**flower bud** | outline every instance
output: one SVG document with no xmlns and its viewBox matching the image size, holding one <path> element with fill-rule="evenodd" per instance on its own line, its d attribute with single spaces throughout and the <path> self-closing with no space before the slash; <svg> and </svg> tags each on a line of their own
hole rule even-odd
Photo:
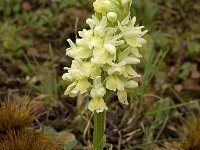
<svg viewBox="0 0 200 150">
<path fill-rule="evenodd" d="M 112 3 L 108 0 L 104 0 L 102 3 L 102 0 L 96 0 L 93 4 L 93 5 L 95 12 L 100 13 L 104 13 L 112 10 Z"/>
<path fill-rule="evenodd" d="M 113 23 L 115 23 L 117 20 L 117 14 L 114 12 L 108 12 L 107 15 L 108 20 Z"/>
<path fill-rule="evenodd" d="M 121 0 L 123 6 L 126 6 L 130 4 L 131 0 Z"/>
<path fill-rule="evenodd" d="M 113 5 L 112 7 L 113 4 L 108 0 L 104 0 L 106 1 L 103 1 L 103 5 L 104 7 L 107 11 L 112 10 Z"/>
<path fill-rule="evenodd" d="M 93 5 L 95 12 L 100 13 L 102 13 L 102 6 L 103 8 L 101 0 L 96 0 L 93 4 Z"/>
</svg>

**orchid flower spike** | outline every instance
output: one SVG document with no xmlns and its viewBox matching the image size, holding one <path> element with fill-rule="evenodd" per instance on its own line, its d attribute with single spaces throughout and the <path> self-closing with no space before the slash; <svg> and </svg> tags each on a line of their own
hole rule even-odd
<svg viewBox="0 0 200 150">
<path fill-rule="evenodd" d="M 130 13 L 130 8 L 133 0 L 96 0 L 93 4 L 95 15 L 85 21 L 90 26 L 89 30 L 84 29 L 79 31 L 79 35 L 74 44 L 69 38 L 68 40 L 70 47 L 66 51 L 66 55 L 74 59 L 70 68 L 64 67 L 69 71 L 63 75 L 63 79 L 71 82 L 64 93 L 72 97 L 89 91 L 92 98 L 88 105 L 89 110 L 98 112 L 102 112 L 108 108 L 104 99 L 105 94 L 109 91 L 115 91 L 120 102 L 124 104 L 128 104 L 127 95 L 127 90 L 138 87 L 138 83 L 133 79 L 140 76 L 133 68 L 133 66 L 139 63 L 142 56 L 139 52 L 139 48 L 143 46 L 147 41 L 142 37 L 147 33 L 147 30 L 143 30 L 144 26 L 140 26 L 136 24 L 136 17 L 131 18 Z"/>
</svg>

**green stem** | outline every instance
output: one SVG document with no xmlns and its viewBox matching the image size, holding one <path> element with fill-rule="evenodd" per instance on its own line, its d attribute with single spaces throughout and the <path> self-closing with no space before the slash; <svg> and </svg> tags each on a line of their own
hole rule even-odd
<svg viewBox="0 0 200 150">
<path fill-rule="evenodd" d="M 105 113 L 103 112 L 97 113 L 95 110 L 94 115 L 94 125 L 93 140 L 93 150 L 103 150 L 104 144 L 104 139 L 103 141 L 104 137 L 104 117 Z"/>
</svg>

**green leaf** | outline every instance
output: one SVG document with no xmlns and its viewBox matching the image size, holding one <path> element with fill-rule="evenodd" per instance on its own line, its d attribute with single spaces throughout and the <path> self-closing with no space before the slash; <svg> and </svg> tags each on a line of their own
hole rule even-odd
<svg viewBox="0 0 200 150">
<path fill-rule="evenodd" d="M 198 53 L 200 53 L 200 43 L 193 41 L 194 42 L 189 42 L 187 46 L 187 53 L 186 53 L 188 56 L 192 56 Z"/>
<path fill-rule="evenodd" d="M 45 127 L 44 128 L 44 132 L 48 133 L 49 134 L 55 139 L 57 139 L 58 135 L 58 132 L 54 129 L 51 127 L 47 127 L 49 126 Z"/>
<path fill-rule="evenodd" d="M 186 80 L 188 77 L 193 68 L 194 68 L 192 63 L 188 62 L 185 62 L 179 69 L 177 73 L 178 73 L 178 77 L 183 80 Z"/>
<path fill-rule="evenodd" d="M 66 150 L 70 150 L 74 148 L 74 146 L 78 143 L 77 140 L 73 140 L 75 141 L 71 141 L 64 145 L 64 149 Z"/>
<path fill-rule="evenodd" d="M 67 131 L 63 131 L 58 134 L 58 140 L 62 142 L 64 145 L 65 150 L 70 150 L 78 143 L 75 137 L 75 135 L 70 132 L 66 130 Z"/>
</svg>

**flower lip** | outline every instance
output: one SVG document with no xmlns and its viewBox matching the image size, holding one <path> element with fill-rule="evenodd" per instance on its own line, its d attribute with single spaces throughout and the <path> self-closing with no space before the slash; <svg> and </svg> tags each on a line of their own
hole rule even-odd
<svg viewBox="0 0 200 150">
<path fill-rule="evenodd" d="M 119 101 L 123 104 L 124 104 L 128 105 L 127 94 L 128 93 L 124 90 L 120 91 L 118 90 L 117 94 Z"/>
<path fill-rule="evenodd" d="M 88 107 L 88 109 L 93 112 L 96 111 L 98 113 L 105 111 L 103 110 L 108 110 L 108 107 L 107 107 L 105 102 L 104 101 L 102 97 L 98 97 L 93 99 L 89 102 Z"/>
</svg>

